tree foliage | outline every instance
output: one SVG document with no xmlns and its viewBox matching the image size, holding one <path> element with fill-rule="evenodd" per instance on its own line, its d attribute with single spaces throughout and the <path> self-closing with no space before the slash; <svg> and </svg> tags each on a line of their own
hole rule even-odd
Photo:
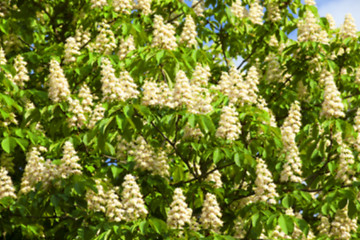
<svg viewBox="0 0 360 240">
<path fill-rule="evenodd" d="M 313 1 L 307 0 L 305 5 L 299 0 L 225 0 L 188 1 L 172 0 L 5 0 L 0 3 L 0 144 L 0 228 L 4 239 L 296 239 L 356 239 L 360 237 L 357 224 L 360 207 L 358 196 L 360 183 L 358 179 L 360 142 L 360 79 L 358 34 L 351 15 L 347 15 L 343 25 L 337 29 L 331 16 L 320 17 Z"/>
</svg>

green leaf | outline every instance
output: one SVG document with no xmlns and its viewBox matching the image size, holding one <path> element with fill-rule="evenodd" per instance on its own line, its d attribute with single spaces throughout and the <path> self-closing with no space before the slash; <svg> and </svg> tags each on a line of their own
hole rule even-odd
<svg viewBox="0 0 360 240">
<path fill-rule="evenodd" d="M 284 215 L 280 215 L 278 222 L 283 232 L 288 235 L 289 233 L 290 235 L 293 231 L 294 225 L 293 221 L 290 216 Z"/>
<path fill-rule="evenodd" d="M 116 166 L 111 166 L 111 171 L 114 179 L 116 179 L 123 171 L 122 169 Z"/>
<path fill-rule="evenodd" d="M 240 158 L 240 154 L 239 153 L 235 153 L 234 156 L 234 161 L 236 165 L 240 167 L 241 165 Z"/>
<path fill-rule="evenodd" d="M 208 133 L 210 132 L 211 133 L 215 132 L 215 126 L 210 117 L 209 117 L 205 115 L 200 115 L 199 118 L 199 122 L 200 126 L 203 131 L 203 132 Z"/>
<path fill-rule="evenodd" d="M 162 234 L 167 232 L 167 225 L 163 220 L 156 218 L 151 218 L 150 220 L 149 218 L 149 223 L 151 226 L 158 234 Z"/>
<path fill-rule="evenodd" d="M 216 148 L 214 152 L 213 153 L 213 162 L 216 164 L 220 161 L 221 157 L 221 153 L 219 148 Z"/>
<path fill-rule="evenodd" d="M 164 56 L 165 54 L 165 50 L 160 50 L 160 51 L 156 53 L 156 59 L 158 64 L 160 64 L 161 60 Z"/>
<path fill-rule="evenodd" d="M 7 136 L 9 137 L 4 138 L 1 143 L 1 145 L 4 151 L 8 153 L 11 153 L 14 148 L 15 148 L 16 144 L 16 142 L 15 138 L 11 137 Z"/>
<path fill-rule="evenodd" d="M 282 205 L 286 208 L 290 208 L 290 201 L 288 193 L 283 199 L 282 201 Z"/>
</svg>

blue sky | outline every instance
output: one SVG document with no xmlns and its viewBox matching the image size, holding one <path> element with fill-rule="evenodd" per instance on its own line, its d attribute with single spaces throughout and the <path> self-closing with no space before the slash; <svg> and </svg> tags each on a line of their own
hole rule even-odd
<svg viewBox="0 0 360 240">
<path fill-rule="evenodd" d="M 321 17 L 325 17 L 326 14 L 329 13 L 333 16 L 338 27 L 339 26 L 344 22 L 345 15 L 350 12 L 354 18 L 356 22 L 356 25 L 359 31 L 360 23 L 360 0 L 316 0 L 316 5 L 318 8 L 319 13 Z"/>
</svg>

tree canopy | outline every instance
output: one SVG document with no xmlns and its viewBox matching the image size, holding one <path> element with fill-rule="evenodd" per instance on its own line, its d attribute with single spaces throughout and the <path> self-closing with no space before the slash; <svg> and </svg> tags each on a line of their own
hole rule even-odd
<svg viewBox="0 0 360 240">
<path fill-rule="evenodd" d="M 0 229 L 3 239 L 309 239 L 359 239 L 360 233 L 358 226 L 360 181 L 357 176 L 360 170 L 360 47 L 354 19 L 349 13 L 339 29 L 331 16 L 320 17 L 314 0 L 262 0 L 196 0 L 192 1 L 165 0 L 3 0 L 0 5 Z"/>
</svg>

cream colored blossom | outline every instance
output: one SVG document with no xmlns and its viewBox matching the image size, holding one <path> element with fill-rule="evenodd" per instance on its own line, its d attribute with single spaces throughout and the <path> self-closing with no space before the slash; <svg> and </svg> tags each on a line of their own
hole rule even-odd
<svg viewBox="0 0 360 240">
<path fill-rule="evenodd" d="M 275 2 L 274 2 L 267 4 L 268 17 L 271 22 L 277 22 L 281 20 L 281 15 L 279 7 L 279 3 Z"/>
<path fill-rule="evenodd" d="M 96 125 L 96 123 L 104 118 L 105 110 L 105 108 L 101 105 L 103 104 L 98 103 L 95 107 L 95 108 L 90 118 L 89 125 L 88 123 L 88 128 L 91 129 Z"/>
<path fill-rule="evenodd" d="M 134 221 L 140 218 L 145 218 L 148 213 L 147 208 L 146 210 L 145 206 L 140 189 L 135 180 L 135 177 L 130 174 L 127 174 L 124 179 L 124 181 L 122 184 L 123 190 L 121 195 L 122 197 L 122 201 L 124 212 L 124 218 L 126 222 Z"/>
<path fill-rule="evenodd" d="M 329 42 L 328 36 L 326 31 L 321 29 L 321 27 L 318 23 L 318 20 L 312 12 L 308 9 L 307 9 L 305 14 L 305 18 L 300 20 L 297 25 L 298 25 L 298 41 L 302 42 L 309 41 L 319 42 L 325 44 Z"/>
<path fill-rule="evenodd" d="M 305 0 L 305 5 L 313 6 L 317 5 L 316 4 L 315 0 Z"/>
<path fill-rule="evenodd" d="M 92 111 L 93 101 L 93 97 L 89 88 L 86 83 L 83 83 L 80 88 L 79 93 L 78 95 L 81 100 L 81 104 L 82 108 L 85 113 L 91 113 Z"/>
<path fill-rule="evenodd" d="M 332 15 L 328 13 L 327 15 L 326 13 L 326 18 L 329 24 L 330 31 L 331 30 L 335 30 L 336 28 L 336 24 L 334 19 Z"/>
<path fill-rule="evenodd" d="M 61 163 L 58 170 L 58 175 L 63 178 L 67 178 L 71 175 L 76 174 L 81 174 L 82 172 L 81 171 L 82 167 L 81 166 L 78 162 L 80 160 L 74 148 L 72 143 L 70 141 L 66 141 L 63 147 L 63 156 L 61 160 Z"/>
<path fill-rule="evenodd" d="M 257 24 L 262 25 L 263 23 L 263 14 L 264 16 L 263 8 L 260 4 L 259 0 L 255 0 L 254 2 L 250 4 L 249 14 L 249 18 L 250 20 L 253 24 Z"/>
<path fill-rule="evenodd" d="M 106 201 L 106 210 L 105 214 L 107 218 L 108 217 L 110 221 L 120 222 L 121 221 L 124 219 L 124 211 L 122 203 L 119 200 L 119 198 L 115 191 L 118 188 L 112 188 L 105 193 Z"/>
<path fill-rule="evenodd" d="M 321 116 L 325 116 L 327 118 L 335 117 L 336 118 L 341 117 L 345 117 L 344 108 L 340 94 L 335 84 L 333 75 L 329 72 L 327 72 L 325 76 L 324 82 L 325 84 L 324 96 L 324 100 L 322 104 L 322 107 Z"/>
<path fill-rule="evenodd" d="M 238 113 L 233 105 L 228 105 L 230 106 L 224 106 L 222 110 L 222 112 L 220 118 L 219 126 L 216 132 L 216 136 L 220 138 L 223 138 L 229 140 L 234 140 L 238 139 L 240 134 L 241 134 L 241 125 L 238 118 Z"/>
<path fill-rule="evenodd" d="M 152 0 L 137 0 L 137 5 L 136 7 L 142 11 L 142 14 L 147 15 L 152 13 L 151 6 L 151 4 Z"/>
<path fill-rule="evenodd" d="M 74 37 L 70 37 L 66 39 L 65 48 L 64 63 L 71 63 L 76 61 L 76 56 L 79 55 L 80 55 L 80 49 L 79 45 Z"/>
<path fill-rule="evenodd" d="M 85 114 L 84 116 L 84 111 L 78 99 L 74 99 L 71 97 L 68 98 L 69 108 L 69 112 L 73 115 L 69 118 L 68 119 L 68 124 L 70 128 L 75 127 L 81 128 L 81 127 L 85 125 L 86 119 Z"/>
<path fill-rule="evenodd" d="M 20 87 L 24 87 L 25 83 L 26 82 L 30 80 L 26 66 L 27 64 L 23 57 L 21 55 L 17 55 L 14 62 L 14 67 L 16 71 L 16 75 L 12 79 L 15 84 Z"/>
<path fill-rule="evenodd" d="M 95 212 L 100 211 L 104 213 L 106 212 L 106 202 L 107 198 L 103 187 L 100 179 L 95 179 L 97 192 L 96 194 L 92 189 L 87 190 L 85 198 L 86 198 L 87 204 L 87 208 L 90 210 Z"/>
<path fill-rule="evenodd" d="M 215 195 L 210 193 L 207 193 L 205 199 L 202 210 L 202 212 L 200 217 L 200 221 L 202 225 L 205 229 L 209 229 L 214 230 L 216 233 L 223 224 L 221 217 L 222 217 L 221 210 L 218 203 Z"/>
<path fill-rule="evenodd" d="M 191 15 L 187 15 L 186 18 L 184 27 L 182 32 L 180 36 L 180 43 L 186 44 L 187 48 L 188 46 L 189 48 L 197 45 L 196 36 L 197 36 L 196 27 L 195 23 Z"/>
<path fill-rule="evenodd" d="M 181 189 L 182 188 L 176 188 L 174 192 L 173 200 L 171 204 L 170 205 L 170 209 L 167 215 L 167 224 L 170 228 L 177 229 L 182 229 L 185 224 L 191 225 L 191 221 L 192 209 L 187 207 L 188 206 L 185 201 L 186 200 Z"/>
<path fill-rule="evenodd" d="M 210 183 L 211 184 L 213 184 L 214 188 L 221 188 L 222 186 L 221 173 L 217 170 L 211 173 L 207 176 L 206 181 Z"/>
<path fill-rule="evenodd" d="M 193 8 L 196 15 L 200 17 L 202 17 L 205 15 L 203 14 L 205 10 L 205 4 L 204 0 L 193 0 L 192 3 L 192 8 Z"/>
<path fill-rule="evenodd" d="M 0 47 L 0 65 L 5 65 L 7 63 L 7 59 L 6 58 L 5 53 L 2 47 Z M 1 69 L 0 69 L 1 72 L 3 70 Z"/>
<path fill-rule="evenodd" d="M 325 216 L 321 215 L 319 215 L 320 219 L 320 224 L 317 228 L 319 232 L 319 235 L 322 236 L 322 235 L 325 236 L 329 236 L 329 234 L 331 226 L 329 220 L 329 218 Z"/>
<path fill-rule="evenodd" d="M 104 8 L 102 7 L 107 6 L 107 0 L 91 0 L 91 8 Z"/>
<path fill-rule="evenodd" d="M 70 91 L 68 82 L 58 61 L 54 59 L 53 58 L 50 62 L 49 87 L 49 98 L 55 103 L 65 100 L 67 100 L 70 95 Z"/>
<path fill-rule="evenodd" d="M 126 14 L 130 14 L 133 6 L 133 1 L 129 0 L 113 0 L 112 2 L 112 6 L 113 6 L 115 11 L 118 12 L 124 13 Z"/>
<path fill-rule="evenodd" d="M 239 70 L 237 70 L 235 66 L 231 67 L 229 72 L 230 73 L 222 72 L 218 85 L 214 88 L 218 90 L 224 94 L 229 97 L 230 102 L 234 104 L 244 105 L 245 103 L 250 102 L 251 98 L 249 96 L 249 84 L 243 80 L 243 78 Z"/>
<path fill-rule="evenodd" d="M 345 184 L 351 184 L 354 179 L 349 177 L 355 174 L 355 171 L 351 168 L 352 166 L 355 162 L 355 158 L 350 148 L 344 143 L 343 142 L 341 146 L 340 161 L 337 173 L 335 177 L 335 178 L 340 180 L 341 181 Z"/>
<path fill-rule="evenodd" d="M 203 86 L 207 86 L 208 84 L 209 79 L 211 76 L 211 74 L 209 66 L 203 66 L 199 63 L 197 63 L 191 79 L 191 84 L 196 85 Z"/>
<path fill-rule="evenodd" d="M 256 174 L 257 176 L 255 182 L 255 186 L 254 193 L 255 191 L 254 202 L 258 201 L 267 202 L 271 204 L 276 204 L 276 202 L 275 198 L 278 197 L 278 193 L 276 191 L 276 186 L 273 182 L 272 176 L 270 172 L 267 167 L 266 163 L 260 158 L 257 158 Z"/>
<path fill-rule="evenodd" d="M 115 75 L 115 71 L 112 66 L 110 60 L 103 57 L 101 66 L 102 68 L 101 73 L 102 77 L 101 80 L 102 84 L 103 100 L 116 101 L 125 101 L 131 98 L 135 98 L 139 95 L 139 91 L 136 89 L 137 87 L 129 73 L 126 71 L 121 72 L 118 79 Z"/>
<path fill-rule="evenodd" d="M 351 219 L 347 216 L 348 211 L 348 207 L 347 206 L 342 209 L 338 209 L 336 212 L 335 217 L 331 224 L 330 236 L 334 238 L 335 239 L 343 240 L 347 240 L 352 239 L 351 236 L 351 232 L 352 232 L 356 231 L 358 227 L 357 224 L 357 218 Z"/>
<path fill-rule="evenodd" d="M 349 12 L 347 15 L 346 13 L 345 19 L 343 24 L 340 28 L 340 32 L 339 33 L 341 38 L 344 39 L 349 37 L 354 39 L 357 38 L 357 31 L 354 18 L 352 16 Z"/>
<path fill-rule="evenodd" d="M 10 177 L 8 176 L 8 172 L 4 167 L 0 167 L 0 199 L 7 197 L 16 198 L 15 189 L 13 185 L 13 183 Z"/>
<path fill-rule="evenodd" d="M 258 89 L 257 85 L 259 84 L 259 74 L 256 67 L 255 66 L 251 66 L 247 73 L 246 80 L 247 83 L 249 87 L 248 88 L 248 93 L 249 101 L 252 103 L 256 103 L 257 97 Z"/>
<path fill-rule="evenodd" d="M 277 127 L 276 119 L 272 111 L 268 107 L 266 102 L 265 99 L 260 96 L 259 96 L 257 100 L 257 107 L 262 110 L 268 113 L 270 118 L 270 126 L 275 127 Z"/>
<path fill-rule="evenodd" d="M 144 105 L 151 106 L 158 106 L 165 107 L 174 108 L 175 105 L 173 97 L 173 91 L 169 89 L 167 83 L 161 82 L 162 83 L 157 83 L 153 81 L 149 80 L 145 80 L 144 84 L 142 87 L 143 91 L 143 95 L 142 102 Z"/>
<path fill-rule="evenodd" d="M 116 43 L 115 36 L 113 32 L 110 27 L 112 27 L 110 25 L 104 22 L 103 22 L 99 24 L 98 25 L 99 32 L 95 38 L 95 42 L 92 42 L 87 45 L 87 48 L 91 51 L 92 51 L 106 55 L 111 54 L 116 47 Z"/>
<path fill-rule="evenodd" d="M 118 55 L 120 60 L 121 60 L 125 59 L 128 54 L 132 51 L 136 50 L 134 39 L 132 35 L 130 35 L 126 40 L 124 39 L 121 40 L 119 47 Z"/>
<path fill-rule="evenodd" d="M 193 100 L 192 91 L 189 80 L 186 75 L 184 71 L 181 70 L 180 69 L 176 75 L 174 90 L 173 95 L 174 93 L 174 100 L 176 105 L 183 106 L 183 105 L 188 106 L 192 106 L 193 104 Z"/>
<path fill-rule="evenodd" d="M 154 28 L 152 44 L 153 47 L 157 47 L 170 50 L 174 50 L 177 46 L 175 34 L 175 28 L 170 23 L 166 24 L 165 25 L 163 17 L 159 15 L 155 15 L 154 20 Z"/>
<path fill-rule="evenodd" d="M 230 8 L 231 11 L 237 18 L 242 19 L 246 17 L 247 15 L 247 11 L 245 7 L 245 6 L 242 5 L 242 1 L 240 0 L 235 0 L 237 1 L 233 2 Z"/>
<path fill-rule="evenodd" d="M 292 130 L 294 134 L 295 134 L 299 133 L 301 125 L 301 121 L 300 104 L 298 101 L 294 101 L 296 102 L 292 103 L 289 111 L 288 115 L 283 124 L 283 128 L 290 127 L 291 127 Z"/>
</svg>

